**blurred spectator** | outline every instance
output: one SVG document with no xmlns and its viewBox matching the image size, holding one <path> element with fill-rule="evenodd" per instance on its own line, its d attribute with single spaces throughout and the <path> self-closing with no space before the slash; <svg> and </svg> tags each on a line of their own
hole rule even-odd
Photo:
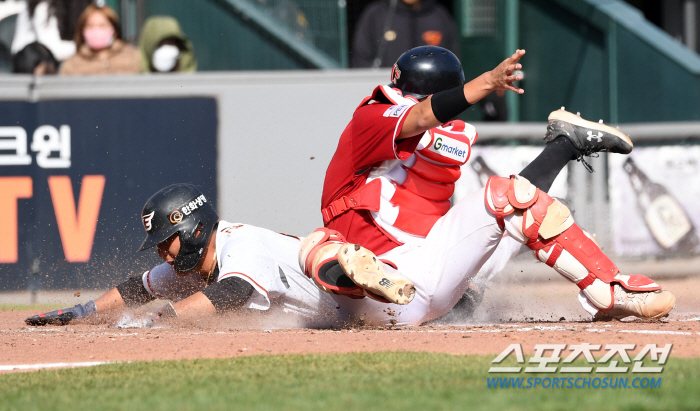
<svg viewBox="0 0 700 411">
<path fill-rule="evenodd" d="M 11 49 L 14 54 L 25 48 L 29 43 L 38 42 L 44 44 L 52 53 L 57 60 L 62 61 L 74 54 L 76 50 L 76 46 L 73 40 L 74 29 L 79 16 L 91 0 L 28 0 L 26 9 L 19 13 L 16 25 L 15 33 Z"/>
<path fill-rule="evenodd" d="M 47 74 L 57 74 L 58 62 L 48 48 L 42 44 L 34 41 L 13 56 L 13 73 L 21 73 L 32 74 L 37 76 Z"/>
<path fill-rule="evenodd" d="M 457 30 L 453 18 L 446 9 L 435 0 L 376 0 L 364 9 L 355 28 L 351 58 L 351 67 L 391 67 L 399 56 L 405 51 L 418 46 L 427 45 L 441 46 L 450 50 L 458 56 L 460 55 Z M 490 94 L 479 102 L 484 121 L 508 121 L 508 109 L 503 91 Z"/>
<path fill-rule="evenodd" d="M 391 67 L 399 56 L 404 52 L 412 48 L 424 45 L 440 46 L 448 49 L 459 56 L 459 49 L 456 26 L 452 17 L 446 9 L 434 0 L 378 0 L 366 6 L 359 19 L 354 33 L 351 57 L 351 67 Z"/>
<path fill-rule="evenodd" d="M 27 7 L 24 3 L 14 2 L 0 2 L 0 72 L 10 72 L 12 68 L 11 57 L 11 49 L 12 41 L 14 37 L 16 22 L 19 13 Z"/>
<path fill-rule="evenodd" d="M 197 64 L 192 43 L 186 36 L 175 18 L 168 16 L 152 16 L 144 24 L 141 34 L 139 45 L 141 56 L 142 72 L 196 72 Z"/>
<path fill-rule="evenodd" d="M 90 4 L 80 16 L 76 28 L 74 38 L 77 48 L 77 52 L 62 64 L 59 73 L 65 75 L 121 74 L 137 73 L 141 72 L 141 62 L 138 49 L 122 41 L 117 14 L 108 6 L 100 7 Z"/>
</svg>

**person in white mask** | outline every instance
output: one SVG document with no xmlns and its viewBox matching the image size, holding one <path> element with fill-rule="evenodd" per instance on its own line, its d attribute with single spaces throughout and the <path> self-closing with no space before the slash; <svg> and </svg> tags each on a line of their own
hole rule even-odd
<svg viewBox="0 0 700 411">
<path fill-rule="evenodd" d="M 139 43 L 139 48 L 141 53 L 142 71 L 148 73 L 187 72 L 196 72 L 197 64 L 192 44 L 183 31 L 175 18 L 168 16 L 151 16 L 144 24 Z"/>
<path fill-rule="evenodd" d="M 118 17 L 114 10 L 107 6 L 89 5 L 81 15 L 78 21 L 74 38 L 77 48 L 77 53 L 65 61 L 60 69 L 59 74 L 66 75 L 87 75 L 140 73 L 141 69 L 141 60 L 138 50 L 134 47 L 122 41 Z"/>
</svg>

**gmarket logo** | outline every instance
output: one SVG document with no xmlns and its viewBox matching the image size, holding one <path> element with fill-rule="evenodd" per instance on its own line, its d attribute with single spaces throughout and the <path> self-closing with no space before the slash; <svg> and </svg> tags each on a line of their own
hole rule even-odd
<svg viewBox="0 0 700 411">
<path fill-rule="evenodd" d="M 456 160 L 465 160 L 468 150 L 468 145 L 452 140 L 455 145 L 449 145 L 444 142 L 442 137 L 438 137 L 433 145 L 433 149 L 441 154 Z M 460 145 L 463 146 L 465 147 L 460 147 Z"/>
<path fill-rule="evenodd" d="M 491 364 L 500 364 L 513 353 L 519 366 L 510 367 L 498 366 L 489 367 L 489 373 L 520 373 L 524 369 L 524 373 L 554 373 L 558 371 L 562 373 L 626 373 L 632 365 L 631 373 L 661 373 L 672 349 L 672 344 L 667 344 L 660 348 L 655 344 L 647 344 L 632 360 L 629 353 L 635 349 L 636 344 L 608 344 L 604 346 L 605 354 L 596 361 L 593 352 L 602 352 L 600 344 L 581 343 L 570 345 L 568 349 L 570 353 L 562 360 L 562 354 L 566 348 L 567 344 L 538 344 L 534 345 L 535 355 L 531 357 L 527 363 L 534 366 L 523 367 L 525 362 L 522 348 L 520 344 L 511 344 L 493 360 Z M 579 357 L 584 358 L 589 366 L 569 366 Z M 650 361 L 659 366 L 645 366 L 643 360 L 648 356 Z"/>
</svg>

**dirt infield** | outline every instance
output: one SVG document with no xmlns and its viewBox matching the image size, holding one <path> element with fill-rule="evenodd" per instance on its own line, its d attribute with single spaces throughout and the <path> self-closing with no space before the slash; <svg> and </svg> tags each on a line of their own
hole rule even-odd
<svg viewBox="0 0 700 411">
<path fill-rule="evenodd" d="M 342 353 L 347 352 L 396 350 L 435 352 L 457 354 L 497 354 L 513 343 L 520 343 L 526 354 L 533 352 L 535 344 L 549 343 L 572 344 L 585 342 L 595 344 L 629 343 L 637 344 L 637 349 L 648 343 L 662 344 L 673 343 L 673 357 L 700 357 L 700 294 L 696 291 L 700 286 L 700 278 L 664 280 L 664 287 L 678 296 L 678 306 L 667 320 L 655 322 L 590 322 L 576 301 L 576 289 L 563 282 L 551 283 L 496 285 L 489 290 L 482 305 L 470 323 L 455 319 L 449 324 L 437 323 L 416 327 L 386 329 L 372 328 L 297 329 L 271 324 L 264 316 L 238 315 L 221 316 L 209 321 L 190 324 L 164 324 L 162 328 L 116 328 L 101 324 L 72 324 L 67 326 L 27 327 L 22 320 L 37 311 L 0 311 L 0 365 L 15 365 L 87 362 L 216 358 L 264 354 Z"/>
</svg>

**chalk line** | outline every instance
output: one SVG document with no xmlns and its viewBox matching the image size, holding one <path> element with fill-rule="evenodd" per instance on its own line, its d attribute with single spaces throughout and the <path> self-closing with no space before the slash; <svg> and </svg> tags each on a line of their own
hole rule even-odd
<svg viewBox="0 0 700 411">
<path fill-rule="evenodd" d="M 58 363 L 36 364 L 12 365 L 0 365 L 0 371 L 27 370 L 34 370 L 50 368 L 65 368 L 86 367 L 99 365 L 103 364 L 107 364 L 109 362 L 76 362 L 74 363 Z"/>
</svg>

